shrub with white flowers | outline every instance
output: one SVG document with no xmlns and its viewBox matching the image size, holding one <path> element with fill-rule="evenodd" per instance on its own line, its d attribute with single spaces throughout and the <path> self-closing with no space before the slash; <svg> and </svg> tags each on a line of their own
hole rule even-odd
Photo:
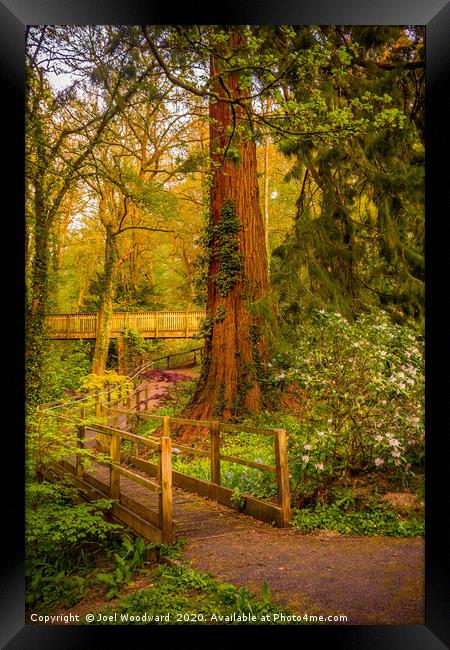
<svg viewBox="0 0 450 650">
<path fill-rule="evenodd" d="M 294 473 L 299 481 L 309 477 L 318 481 L 326 476 L 349 471 L 392 471 L 397 474 L 411 472 L 422 464 L 424 448 L 424 375 L 423 340 L 408 327 L 393 324 L 385 313 L 379 310 L 362 316 L 352 323 L 339 314 L 321 310 L 316 312 L 312 324 L 304 326 L 299 334 L 298 343 L 287 358 L 283 358 L 284 383 L 297 382 L 305 389 L 306 401 L 302 414 L 302 435 L 292 435 L 290 452 Z"/>
</svg>

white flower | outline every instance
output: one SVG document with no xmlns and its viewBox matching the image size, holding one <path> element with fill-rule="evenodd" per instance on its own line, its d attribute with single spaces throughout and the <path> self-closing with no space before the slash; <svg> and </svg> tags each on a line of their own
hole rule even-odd
<svg viewBox="0 0 450 650">
<path fill-rule="evenodd" d="M 375 458 L 375 462 L 374 460 L 376 466 L 382 466 L 380 465 L 384 464 L 384 460 L 380 458 Z"/>
<path fill-rule="evenodd" d="M 309 456 L 307 455 L 303 455 L 302 458 L 303 461 L 307 463 L 309 460 Z"/>
<path fill-rule="evenodd" d="M 319 470 L 323 470 L 324 468 L 324 467 L 323 463 L 319 463 L 314 466 Z"/>
<path fill-rule="evenodd" d="M 311 445 L 309 444 L 305 444 L 304 447 L 305 450 L 311 450 Z"/>
</svg>

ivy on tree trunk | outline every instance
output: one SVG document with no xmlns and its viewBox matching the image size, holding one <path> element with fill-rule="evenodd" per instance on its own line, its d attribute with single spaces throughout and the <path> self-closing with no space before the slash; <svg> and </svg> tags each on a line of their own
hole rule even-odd
<svg viewBox="0 0 450 650">
<path fill-rule="evenodd" d="M 264 225 L 260 207 L 256 160 L 256 144 L 249 131 L 245 110 L 238 100 L 244 93 L 239 87 L 239 75 L 223 68 L 223 59 L 212 55 L 210 69 L 214 92 L 226 99 L 236 100 L 236 104 L 221 100 L 211 101 L 209 109 L 210 125 L 210 152 L 212 171 L 210 194 L 210 220 L 206 241 L 208 249 L 207 324 L 204 362 L 201 376 L 193 399 L 186 409 L 186 416 L 202 419 L 216 417 L 227 419 L 244 410 L 259 411 L 262 404 L 262 374 L 267 352 L 258 317 L 250 312 L 249 303 L 263 300 L 269 293 Z M 240 37 L 236 31 L 231 31 L 229 47 L 235 48 L 240 46 Z"/>
</svg>

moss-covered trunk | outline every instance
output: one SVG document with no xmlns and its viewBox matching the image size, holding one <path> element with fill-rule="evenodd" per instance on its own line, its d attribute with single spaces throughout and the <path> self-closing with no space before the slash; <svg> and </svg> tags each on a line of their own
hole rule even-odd
<svg viewBox="0 0 450 650">
<path fill-rule="evenodd" d="M 43 399 L 43 368 L 45 336 L 45 320 L 47 307 L 49 287 L 49 231 L 43 207 L 38 205 L 35 217 L 34 252 L 32 266 L 31 295 L 28 302 L 29 308 L 27 313 L 25 339 L 25 380 L 27 415 L 31 415 L 36 407 Z"/>
<path fill-rule="evenodd" d="M 105 256 L 102 289 L 100 297 L 100 303 L 98 315 L 95 345 L 92 366 L 92 373 L 100 375 L 104 374 L 108 355 L 110 336 L 110 330 L 111 318 L 113 311 L 113 305 L 115 286 L 115 278 L 117 267 L 117 254 L 115 238 L 112 231 L 112 225 L 106 225 Z"/>
<path fill-rule="evenodd" d="M 209 257 L 207 300 L 207 320 L 206 353 L 201 377 L 191 404 L 186 409 L 186 416 L 203 419 L 218 417 L 227 419 L 244 410 L 255 412 L 262 406 L 261 381 L 267 354 L 265 342 L 260 330 L 260 321 L 248 310 L 248 304 L 264 299 L 269 290 L 264 225 L 260 207 L 257 174 L 255 141 L 244 127 L 248 128 L 244 110 L 240 105 L 219 100 L 210 103 L 210 150 L 212 162 L 212 180 L 210 198 L 211 211 L 208 237 Z M 219 59 L 213 57 L 211 61 L 211 76 L 216 79 L 213 90 L 224 98 L 237 99 L 244 94 L 238 87 L 239 78 L 236 74 L 223 71 Z M 231 47 L 239 46 L 239 35 L 233 33 Z M 216 75 L 221 72 L 227 92 Z"/>
</svg>

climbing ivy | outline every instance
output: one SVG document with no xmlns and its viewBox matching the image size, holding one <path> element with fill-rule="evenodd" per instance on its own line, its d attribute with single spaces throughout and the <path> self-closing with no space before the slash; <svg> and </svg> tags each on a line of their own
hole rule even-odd
<svg viewBox="0 0 450 650">
<path fill-rule="evenodd" d="M 221 218 L 219 222 L 213 225 L 213 230 L 217 244 L 217 256 L 219 263 L 219 270 L 214 279 L 216 285 L 220 296 L 226 297 L 232 288 L 241 273 L 242 265 L 242 255 L 239 250 L 238 234 L 241 227 L 236 211 L 235 203 L 231 200 L 228 200 L 223 203 L 220 213 Z"/>
<path fill-rule="evenodd" d="M 216 256 L 219 263 L 219 269 L 214 278 L 214 282 L 221 297 L 226 297 L 240 275 L 242 268 L 242 255 L 239 250 L 238 234 L 241 227 L 236 211 L 235 202 L 227 199 L 223 204 L 220 213 L 220 221 L 215 223 L 212 211 L 208 211 L 205 216 L 206 225 L 200 243 L 204 252 L 195 263 L 196 275 L 194 282 L 196 304 L 203 305 L 205 298 L 205 292 L 208 282 L 213 257 Z"/>
</svg>

